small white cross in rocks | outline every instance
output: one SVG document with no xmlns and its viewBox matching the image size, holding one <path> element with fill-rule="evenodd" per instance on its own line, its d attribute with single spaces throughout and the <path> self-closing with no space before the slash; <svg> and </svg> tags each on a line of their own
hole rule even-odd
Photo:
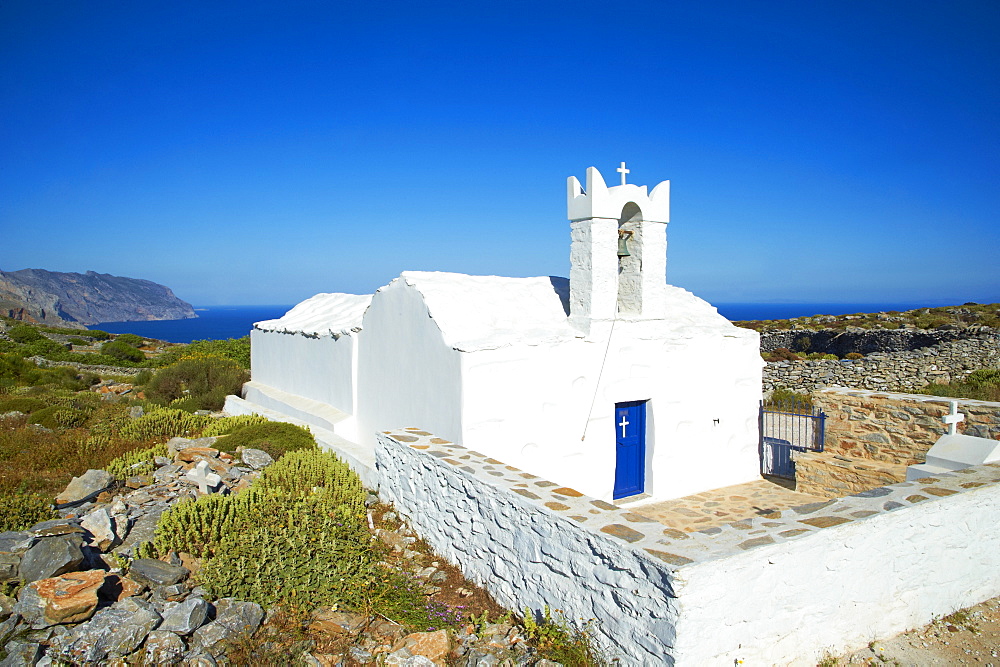
<svg viewBox="0 0 1000 667">
<path fill-rule="evenodd" d="M 622 438 L 626 437 L 626 426 L 631 423 L 626 420 L 626 416 L 623 412 L 622 417 L 622 421 L 618 424 L 622 429 Z"/>
<path fill-rule="evenodd" d="M 965 415 L 957 412 L 958 405 L 958 401 L 950 401 L 950 412 L 943 417 L 944 423 L 948 425 L 948 434 L 953 435 L 957 434 L 957 423 L 964 421 Z"/>
<path fill-rule="evenodd" d="M 186 477 L 197 484 L 202 494 L 209 494 L 221 482 L 221 478 L 217 473 L 210 472 L 208 463 L 202 460 L 191 470 L 186 475 Z"/>
<path fill-rule="evenodd" d="M 630 173 L 630 169 L 626 169 L 626 164 L 624 161 L 620 163 L 621 166 L 615 170 L 621 174 L 621 185 L 626 185 L 626 174 Z"/>
</svg>

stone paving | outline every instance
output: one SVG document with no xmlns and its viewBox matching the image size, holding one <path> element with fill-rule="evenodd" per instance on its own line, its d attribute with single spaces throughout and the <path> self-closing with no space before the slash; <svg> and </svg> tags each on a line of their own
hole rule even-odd
<svg viewBox="0 0 1000 667">
<path fill-rule="evenodd" d="M 673 500 L 648 503 L 619 503 L 619 507 L 645 516 L 673 529 L 690 532 L 727 524 L 753 517 L 763 517 L 789 508 L 827 500 L 821 497 L 795 492 L 779 481 L 761 480 L 713 490 Z"/>
</svg>

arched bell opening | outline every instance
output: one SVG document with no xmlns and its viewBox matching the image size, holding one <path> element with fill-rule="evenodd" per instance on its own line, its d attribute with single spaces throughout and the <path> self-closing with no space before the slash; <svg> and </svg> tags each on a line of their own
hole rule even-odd
<svg viewBox="0 0 1000 667">
<path fill-rule="evenodd" d="M 642 210 L 633 202 L 628 202 L 623 208 L 618 224 L 618 286 L 617 305 L 619 314 L 640 314 L 642 310 L 641 280 L 643 243 L 642 242 Z"/>
</svg>

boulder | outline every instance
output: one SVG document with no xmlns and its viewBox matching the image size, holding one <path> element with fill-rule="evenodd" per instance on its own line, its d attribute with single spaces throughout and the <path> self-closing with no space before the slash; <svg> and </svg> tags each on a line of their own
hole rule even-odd
<svg viewBox="0 0 1000 667">
<path fill-rule="evenodd" d="M 0 553 L 22 554 L 33 546 L 37 539 L 34 534 L 28 531 L 7 531 L 0 534 Z"/>
<path fill-rule="evenodd" d="M 73 534 L 81 534 L 84 532 L 76 519 L 56 519 L 40 522 L 27 530 L 37 537 L 44 537 Z"/>
<path fill-rule="evenodd" d="M 159 629 L 183 636 L 189 635 L 202 626 L 207 621 L 209 606 L 207 602 L 200 598 L 192 597 L 164 611 L 163 616 L 163 622 Z"/>
<path fill-rule="evenodd" d="M 428 659 L 431 664 L 443 664 L 451 649 L 451 642 L 447 630 L 440 630 L 433 632 L 418 632 L 407 635 L 394 645 L 392 649 L 393 655 L 402 649 L 408 651 L 411 656 L 422 656 Z"/>
<path fill-rule="evenodd" d="M 35 665 L 42 656 L 42 648 L 40 643 L 15 640 L 6 644 L 4 648 L 6 652 L 6 657 L 0 663 L 0 667 L 22 667 L 25 665 Z"/>
<path fill-rule="evenodd" d="M 223 647 L 223 641 L 242 634 L 250 635 L 257 630 L 263 620 L 264 614 L 263 609 L 256 603 L 239 601 L 229 598 L 225 598 L 215 602 L 216 614 L 216 619 L 193 632 L 191 644 L 214 656 L 222 655 Z"/>
<path fill-rule="evenodd" d="M 95 663 L 103 661 L 110 656 L 124 657 L 140 646 L 150 632 L 155 629 L 162 619 L 147 601 L 132 597 L 97 612 L 90 620 L 78 626 L 73 630 L 68 646 L 62 650 L 62 657 L 76 663 Z"/>
<path fill-rule="evenodd" d="M 10 581 L 18 579 L 20 573 L 18 573 L 21 556 L 17 554 L 5 553 L 0 553 L 0 581 Z"/>
<path fill-rule="evenodd" d="M 61 506 L 71 506 L 95 498 L 101 493 L 111 487 L 114 482 L 114 477 L 106 471 L 91 469 L 79 477 L 74 477 L 64 491 L 57 496 L 56 503 Z"/>
<path fill-rule="evenodd" d="M 144 649 L 145 665 L 173 665 L 179 663 L 185 650 L 185 645 L 183 640 L 171 631 L 155 630 L 148 634 Z"/>
<path fill-rule="evenodd" d="M 91 534 L 88 543 L 103 552 L 107 551 L 116 545 L 120 541 L 116 529 L 116 523 L 106 508 L 102 508 L 89 513 L 81 522 L 80 526 Z"/>
<path fill-rule="evenodd" d="M 140 583 L 150 586 L 162 586 L 175 584 L 184 580 L 189 574 L 189 570 L 183 566 L 175 565 L 154 559 L 142 558 L 132 562 L 129 572 L 131 578 Z"/>
<path fill-rule="evenodd" d="M 255 470 L 259 470 L 273 463 L 274 459 L 266 452 L 260 449 L 244 448 L 241 452 L 241 459 L 246 465 Z"/>
<path fill-rule="evenodd" d="M 91 570 L 84 572 L 73 572 L 60 576 L 32 582 L 28 587 L 34 587 L 39 599 L 44 602 L 43 615 L 45 620 L 51 624 L 76 623 L 84 621 L 92 616 L 98 604 L 98 591 L 105 582 L 106 572 L 99 570 Z"/>
<path fill-rule="evenodd" d="M 82 538 L 78 535 L 62 535 L 42 538 L 24 554 L 19 567 L 20 578 L 26 582 L 30 582 L 48 578 L 76 570 L 84 560 L 84 555 L 82 549 Z"/>
</svg>

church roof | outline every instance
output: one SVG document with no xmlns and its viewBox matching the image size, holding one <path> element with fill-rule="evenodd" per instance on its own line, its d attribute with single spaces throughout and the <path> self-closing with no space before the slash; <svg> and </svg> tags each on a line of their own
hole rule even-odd
<svg viewBox="0 0 1000 667">
<path fill-rule="evenodd" d="M 298 304 L 280 318 L 255 323 L 254 327 L 259 330 L 312 335 L 331 335 L 336 338 L 360 330 L 364 313 L 374 295 L 357 295 L 341 293 L 320 293 Z"/>
<path fill-rule="evenodd" d="M 577 337 L 582 335 L 568 323 L 569 282 L 566 278 L 548 277 L 515 278 L 494 276 L 474 276 L 454 273 L 406 271 L 387 288 L 401 281 L 417 290 L 421 294 L 431 316 L 442 332 L 445 342 L 455 348 L 464 351 L 492 349 L 513 344 L 532 344 Z"/>
</svg>

